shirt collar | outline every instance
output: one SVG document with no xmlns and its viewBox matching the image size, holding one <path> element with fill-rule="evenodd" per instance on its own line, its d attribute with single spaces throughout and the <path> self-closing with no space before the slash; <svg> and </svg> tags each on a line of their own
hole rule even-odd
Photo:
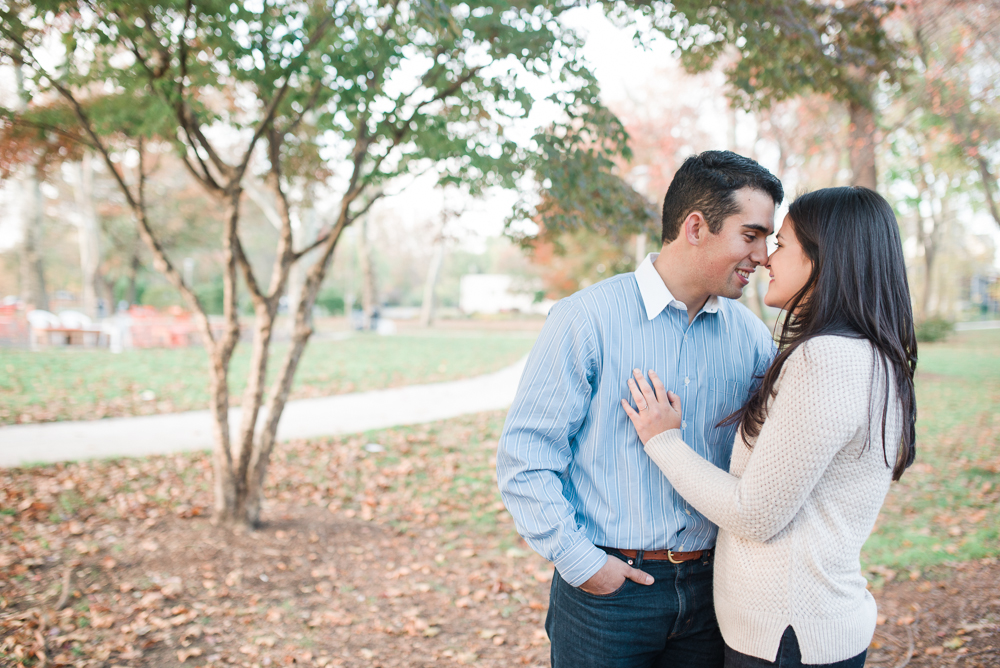
<svg viewBox="0 0 1000 668">
<path fill-rule="evenodd" d="M 660 253 L 650 253 L 637 268 L 634 273 L 645 309 L 648 320 L 652 320 L 657 316 L 668 306 L 687 311 L 686 305 L 675 298 L 665 284 L 653 264 Z M 714 295 L 708 299 L 701 310 L 708 313 L 717 313 L 719 306 L 719 298 Z"/>
</svg>

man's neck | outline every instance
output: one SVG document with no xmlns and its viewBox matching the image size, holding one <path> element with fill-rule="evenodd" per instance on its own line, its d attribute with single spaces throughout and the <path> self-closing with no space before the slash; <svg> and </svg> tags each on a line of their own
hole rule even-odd
<svg viewBox="0 0 1000 668">
<path fill-rule="evenodd" d="M 662 247 L 660 254 L 653 263 L 654 267 L 673 297 L 687 306 L 689 325 L 711 296 L 698 287 L 697 268 L 688 257 L 684 257 L 677 244 L 667 244 Z"/>
</svg>

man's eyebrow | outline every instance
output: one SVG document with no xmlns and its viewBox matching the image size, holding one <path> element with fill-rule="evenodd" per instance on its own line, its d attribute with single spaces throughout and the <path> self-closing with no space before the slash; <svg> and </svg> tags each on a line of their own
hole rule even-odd
<svg viewBox="0 0 1000 668">
<path fill-rule="evenodd" d="M 745 229 L 757 231 L 763 233 L 766 237 L 772 233 L 772 230 L 765 226 L 760 224 L 750 223 L 752 224 L 744 224 L 742 227 Z"/>
</svg>

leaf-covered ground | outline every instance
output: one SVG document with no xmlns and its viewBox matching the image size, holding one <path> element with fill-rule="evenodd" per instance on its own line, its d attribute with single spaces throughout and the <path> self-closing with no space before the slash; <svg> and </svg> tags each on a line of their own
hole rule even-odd
<svg viewBox="0 0 1000 668">
<path fill-rule="evenodd" d="M 207 523 L 209 461 L 203 454 L 96 462 L 3 471 L 0 508 L 0 665 L 37 665 L 43 655 L 48 665 L 194 666 L 221 665 L 411 666 L 461 664 L 496 666 L 543 664 L 548 658 L 542 624 L 551 569 L 520 542 L 498 500 L 492 478 L 493 458 L 503 414 L 494 413 L 419 428 L 390 430 L 351 438 L 285 444 L 271 471 L 272 486 L 265 528 L 236 537 Z M 376 442 L 387 450 L 373 455 L 364 448 Z"/>
<path fill-rule="evenodd" d="M 36 352 L 10 349 L 0 350 L 0 425 L 7 424 L 142 415 L 201 409 L 207 407 L 209 396 L 206 352 L 200 346 L 181 349 L 136 349 L 116 355 L 106 350 L 53 349 Z M 433 331 L 389 337 L 356 334 L 345 340 L 315 340 L 309 344 L 297 372 L 291 398 L 307 398 L 471 377 L 500 369 L 514 362 L 529 351 L 536 332 L 445 332 Z M 239 403 L 249 367 L 249 345 L 241 342 L 234 357 L 230 377 L 233 405 Z M 271 374 L 275 372 L 287 345 L 277 344 L 272 354 Z"/>
</svg>

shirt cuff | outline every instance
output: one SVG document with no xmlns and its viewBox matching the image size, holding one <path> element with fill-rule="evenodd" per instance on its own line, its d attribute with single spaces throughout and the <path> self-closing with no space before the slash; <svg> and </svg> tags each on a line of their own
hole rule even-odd
<svg viewBox="0 0 1000 668">
<path fill-rule="evenodd" d="M 584 583 L 600 570 L 607 561 L 608 555 L 588 541 L 582 541 L 552 561 L 561 577 L 573 587 L 578 587 Z"/>
</svg>

